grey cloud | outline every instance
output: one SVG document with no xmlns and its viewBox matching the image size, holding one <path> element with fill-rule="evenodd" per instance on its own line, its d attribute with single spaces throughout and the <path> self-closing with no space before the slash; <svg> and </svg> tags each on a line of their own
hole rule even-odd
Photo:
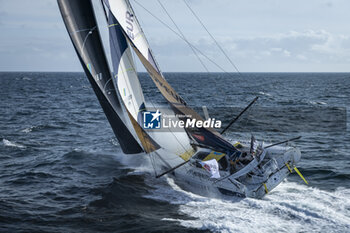
<svg viewBox="0 0 350 233">
<path fill-rule="evenodd" d="M 346 0 L 313 0 L 307 1 L 299 0 L 287 1 L 265 0 L 240 1 L 224 0 L 217 1 L 203 0 L 187 0 L 202 20 L 242 71 L 349 71 L 350 67 L 346 63 L 350 62 L 350 35 L 347 30 L 350 17 L 348 13 L 350 2 Z M 14 0 L 8 1 L 0 0 L 0 70 L 81 70 L 58 10 L 56 0 Z M 175 36 L 139 7 L 131 0 L 158 61 L 161 65 L 163 71 L 203 71 L 202 67 L 186 44 Z M 191 41 L 208 56 L 229 71 L 234 71 L 212 41 L 186 8 L 182 1 L 161 0 L 187 37 Z M 137 0 L 170 25 L 171 23 L 155 0 Z M 212 71 L 218 71 L 216 67 L 205 61 Z"/>
<path fill-rule="evenodd" d="M 338 63 L 343 64 L 350 61 L 350 37 L 342 35 L 335 35 L 323 30 L 317 31 L 310 30 L 301 32 L 291 31 L 286 33 L 267 36 L 256 37 L 226 38 L 218 38 L 219 42 L 231 58 L 238 63 L 250 64 L 254 66 L 254 63 L 282 63 L 286 64 L 291 63 L 303 63 L 307 62 L 317 64 L 322 63 L 326 64 L 331 63 Z M 188 60 L 192 59 L 192 63 L 197 63 L 196 58 L 182 40 L 174 40 L 166 41 L 155 43 L 154 49 L 159 54 L 167 54 L 168 57 L 177 57 L 182 58 L 177 60 L 171 59 L 172 63 L 182 64 L 191 62 Z M 205 37 L 193 42 L 193 44 L 209 57 L 214 60 L 219 64 L 224 64 L 225 69 L 233 72 L 232 68 L 211 39 Z M 195 69 L 204 70 L 199 66 L 194 66 Z M 166 56 L 162 58 L 169 60 Z"/>
</svg>

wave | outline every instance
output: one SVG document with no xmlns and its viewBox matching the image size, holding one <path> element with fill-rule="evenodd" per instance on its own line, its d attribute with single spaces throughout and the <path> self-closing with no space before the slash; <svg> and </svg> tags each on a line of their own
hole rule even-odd
<svg viewBox="0 0 350 233">
<path fill-rule="evenodd" d="M 25 146 L 14 142 L 12 142 L 6 139 L 3 139 L 2 141 L 5 146 L 13 147 L 22 148 L 20 149 L 26 148 Z"/>
<path fill-rule="evenodd" d="M 117 138 L 113 137 L 114 138 L 110 139 L 111 144 L 113 144 L 115 146 L 120 147 L 119 140 L 118 142 Z"/>
<path fill-rule="evenodd" d="M 26 128 L 22 130 L 21 131 L 21 132 L 28 133 L 40 130 L 49 130 L 60 129 L 64 129 L 64 127 L 58 125 L 46 124 L 44 125 L 34 125 Z"/>
<path fill-rule="evenodd" d="M 318 101 L 309 101 L 308 103 L 312 105 L 327 105 L 327 103 L 326 102 Z"/>
<path fill-rule="evenodd" d="M 272 95 L 268 93 L 260 91 L 259 93 L 258 91 L 258 94 L 266 96 L 271 97 Z"/>
<path fill-rule="evenodd" d="M 26 128 L 20 131 L 26 133 L 32 132 L 33 129 L 37 127 L 36 126 L 33 126 Z"/>
<path fill-rule="evenodd" d="M 196 218 L 191 220 L 164 218 L 165 221 L 175 221 L 188 228 L 195 228 L 217 232 L 306 232 L 317 231 L 346 232 L 350 225 L 350 189 L 340 188 L 333 192 L 329 192 L 291 182 L 286 181 L 281 184 L 268 195 L 261 200 L 247 198 L 241 199 L 225 200 L 203 197 L 183 190 L 176 185 L 173 180 L 168 178 L 165 184 L 159 185 L 155 185 L 157 189 L 145 197 L 178 205 L 181 213 Z"/>
</svg>

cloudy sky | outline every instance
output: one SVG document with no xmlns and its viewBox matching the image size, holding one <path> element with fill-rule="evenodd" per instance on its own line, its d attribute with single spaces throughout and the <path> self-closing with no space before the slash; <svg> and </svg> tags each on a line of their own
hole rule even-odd
<svg viewBox="0 0 350 233">
<path fill-rule="evenodd" d="M 350 0 L 215 0 L 186 0 L 191 6 L 230 57 L 241 72 L 350 72 L 350 12 Z M 64 26 L 55 0 L 0 0 L 0 71 L 82 71 Z M 159 63 L 163 71 L 205 71 L 188 46 L 174 34 L 152 17 L 137 4 L 134 0 L 130 0 L 133 6 Z M 223 67 L 227 71 L 235 70 L 225 58 L 205 31 L 192 15 L 182 0 L 160 0 L 169 12 L 190 42 Z M 170 21 L 156 0 L 136 0 L 141 4 L 174 28 Z M 220 71 L 209 62 L 204 60 L 210 71 Z M 141 65 L 137 66 L 142 72 Z"/>
</svg>

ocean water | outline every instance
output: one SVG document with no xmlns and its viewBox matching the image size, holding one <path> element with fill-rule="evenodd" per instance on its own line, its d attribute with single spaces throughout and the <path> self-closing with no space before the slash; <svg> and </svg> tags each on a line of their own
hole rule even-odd
<svg viewBox="0 0 350 233">
<path fill-rule="evenodd" d="M 350 232 L 350 136 L 349 131 L 350 73 L 247 73 L 239 74 L 165 73 L 166 78 L 191 106 L 208 106 L 209 113 L 226 123 L 236 114 L 228 111 L 214 111 L 219 107 L 231 107 L 242 108 L 256 96 L 260 96 L 258 103 L 225 136 L 230 140 L 247 140 L 253 133 L 257 139 L 275 142 L 301 135 L 302 139 L 293 143 L 302 150 L 302 159 L 298 167 L 310 184 L 306 185 L 294 172 L 280 185 L 261 200 L 248 198 L 240 199 L 215 199 L 199 196 L 181 189 L 169 178 L 155 179 L 147 155 L 123 155 L 120 148 L 91 88 L 83 73 L 3 73 L 0 79 L 0 232 L 7 232 L 185 232 Z M 165 103 L 146 74 L 139 74 L 148 101 Z M 266 112 L 278 117 L 281 127 L 270 127 L 278 125 Z M 302 112 L 311 112 L 305 118 Z"/>
</svg>

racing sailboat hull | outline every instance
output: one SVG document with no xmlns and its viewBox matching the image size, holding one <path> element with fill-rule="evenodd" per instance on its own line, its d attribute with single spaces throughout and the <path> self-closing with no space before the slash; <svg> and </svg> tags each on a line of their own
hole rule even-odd
<svg viewBox="0 0 350 233">
<path fill-rule="evenodd" d="M 220 171 L 221 179 L 216 179 L 210 178 L 207 171 L 197 165 L 195 160 L 174 171 L 171 175 L 174 179 L 175 183 L 184 189 L 200 195 L 214 197 L 225 197 L 232 196 L 241 197 L 262 198 L 281 183 L 292 171 L 292 170 L 300 160 L 301 154 L 297 148 L 289 147 L 276 147 L 266 149 L 264 152 L 263 158 L 241 174 L 231 173 L 224 171 Z"/>
</svg>

